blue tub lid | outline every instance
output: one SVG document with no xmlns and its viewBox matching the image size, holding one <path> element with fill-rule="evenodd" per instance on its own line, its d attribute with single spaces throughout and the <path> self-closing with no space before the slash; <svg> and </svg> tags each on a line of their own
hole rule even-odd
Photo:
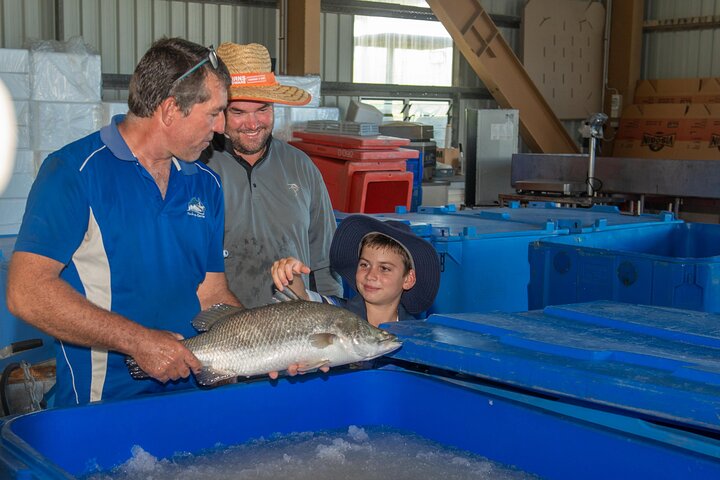
<svg viewBox="0 0 720 480">
<path fill-rule="evenodd" d="M 410 321 L 387 324 L 382 327 L 402 338 L 403 347 L 391 356 L 399 359 L 453 371 L 560 398 L 622 411 L 677 424 L 720 432 L 720 315 L 661 307 L 635 305 L 606 301 L 549 307 L 543 310 L 514 314 L 505 313 L 432 315 L 426 321 Z"/>
<path fill-rule="evenodd" d="M 480 208 L 450 212 L 455 215 L 470 215 L 482 218 L 535 224 L 542 225 L 549 221 L 555 223 L 556 227 L 568 229 L 572 233 L 579 233 L 622 228 L 635 227 L 641 225 L 664 224 L 683 221 L 676 219 L 671 212 L 663 212 L 656 214 L 633 215 L 621 213 L 617 206 L 601 205 L 595 205 L 590 208 L 572 208 L 558 207 L 553 203 L 533 203 L 526 207 L 521 207 L 518 202 L 511 202 L 510 207 L 492 208 Z"/>
<path fill-rule="evenodd" d="M 401 209 L 395 213 L 369 214 L 373 217 L 382 220 L 392 220 L 406 222 L 418 236 L 459 240 L 470 238 L 488 238 L 514 236 L 527 236 L 567 234 L 567 229 L 557 229 L 555 223 L 550 221 L 537 223 L 510 222 L 497 218 L 487 218 L 469 215 L 456 215 L 448 214 L 447 207 L 436 207 L 431 210 L 426 209 L 423 213 L 407 212 Z M 346 213 L 334 212 L 339 223 L 350 214 Z"/>
</svg>

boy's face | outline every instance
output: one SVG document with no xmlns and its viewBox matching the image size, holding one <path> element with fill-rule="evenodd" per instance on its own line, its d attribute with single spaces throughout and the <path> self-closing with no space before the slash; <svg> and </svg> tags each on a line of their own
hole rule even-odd
<svg viewBox="0 0 720 480">
<path fill-rule="evenodd" d="M 399 254 L 387 249 L 365 246 L 362 250 L 358 264 L 355 279 L 358 292 L 367 303 L 380 306 L 389 305 L 399 300 L 402 293 L 414 286 L 416 280 L 414 269 L 405 274 L 402 258 Z"/>
</svg>

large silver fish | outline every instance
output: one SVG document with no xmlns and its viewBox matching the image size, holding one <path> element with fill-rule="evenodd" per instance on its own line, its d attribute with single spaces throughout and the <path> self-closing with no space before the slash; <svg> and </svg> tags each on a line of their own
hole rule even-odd
<svg viewBox="0 0 720 480">
<path fill-rule="evenodd" d="M 332 367 L 377 358 L 402 346 L 395 335 L 375 327 L 351 312 L 332 305 L 298 300 L 273 304 L 251 309 L 243 309 L 227 305 L 216 305 L 200 313 L 193 321 L 194 328 L 203 333 L 181 341 L 203 364 L 202 372 L 195 376 L 201 385 L 211 385 L 233 377 L 265 374 L 269 372 L 285 370 L 289 365 L 299 364 L 299 371 L 307 371 L 326 366 Z M 133 378 L 149 378 L 132 359 L 128 359 L 128 366 Z"/>
</svg>

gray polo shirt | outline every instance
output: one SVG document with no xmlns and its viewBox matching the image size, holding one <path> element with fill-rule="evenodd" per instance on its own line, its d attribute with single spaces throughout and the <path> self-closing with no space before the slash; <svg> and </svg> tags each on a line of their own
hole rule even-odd
<svg viewBox="0 0 720 480">
<path fill-rule="evenodd" d="M 315 290 L 326 295 L 342 295 L 340 277 L 329 269 L 329 251 L 336 224 L 330 200 L 320 172 L 305 153 L 277 139 L 271 139 L 265 156 L 253 166 L 228 151 L 214 151 L 207 164 L 222 178 L 225 204 L 225 224 L 224 247 L 226 251 L 225 268 L 230 288 L 247 308 L 271 303 L 273 288 L 270 267 L 275 260 L 289 256 L 297 257 L 312 269 L 315 282 Z M 304 278 L 305 284 L 309 285 L 308 278 Z"/>
</svg>

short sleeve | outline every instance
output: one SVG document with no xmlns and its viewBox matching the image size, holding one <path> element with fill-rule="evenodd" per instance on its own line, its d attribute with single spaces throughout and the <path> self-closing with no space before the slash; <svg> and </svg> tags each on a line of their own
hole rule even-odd
<svg viewBox="0 0 720 480">
<path fill-rule="evenodd" d="M 15 247 L 15 251 L 30 252 L 50 258 L 67 265 L 81 242 L 88 228 L 90 209 L 83 177 L 83 172 L 57 154 L 47 158 L 43 163 L 30 191 L 23 220 Z"/>
</svg>

